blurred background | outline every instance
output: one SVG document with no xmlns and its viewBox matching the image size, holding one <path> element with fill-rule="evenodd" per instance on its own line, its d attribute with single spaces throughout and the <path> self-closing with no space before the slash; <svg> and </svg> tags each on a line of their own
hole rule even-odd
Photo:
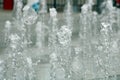
<svg viewBox="0 0 120 80">
<path fill-rule="evenodd" d="M 63 11 L 65 4 L 66 0 L 46 0 L 47 2 L 47 7 L 48 9 L 52 7 L 54 7 L 58 10 L 56 11 Z M 0 9 L 9 10 L 13 10 L 14 0 L 0 0 Z M 75 12 L 76 10 L 76 12 L 81 10 L 81 6 L 87 1 L 85 0 L 75 0 L 71 1 L 73 2 L 73 8 Z M 95 10 L 99 12 L 99 7 L 104 0 L 94 0 L 93 10 Z M 113 5 L 116 6 L 117 6 L 117 1 L 118 1 L 119 4 L 119 0 L 114 0 L 113 1 Z M 30 0 L 22 0 L 24 5 L 28 3 L 27 2 Z"/>
</svg>

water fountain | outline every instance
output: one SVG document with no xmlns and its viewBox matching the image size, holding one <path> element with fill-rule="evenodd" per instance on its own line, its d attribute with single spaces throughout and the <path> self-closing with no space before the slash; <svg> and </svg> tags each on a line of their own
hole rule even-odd
<svg viewBox="0 0 120 80">
<path fill-rule="evenodd" d="M 73 14 L 73 10 L 71 9 L 73 9 L 72 5 L 72 1 L 70 0 L 66 0 L 66 4 L 65 11 L 64 12 L 66 13 L 64 13 L 66 25 L 72 30 L 73 24 L 73 16 L 72 18 Z"/>
<path fill-rule="evenodd" d="M 118 17 L 117 21 L 118 27 L 120 25 L 119 20 L 120 22 L 120 13 L 119 15 L 120 10 L 118 8 L 117 10 L 117 19 Z"/>
<path fill-rule="evenodd" d="M 14 12 L 13 10 L 14 14 L 13 15 L 15 20 L 21 20 L 22 14 L 22 9 L 23 5 L 22 0 L 14 0 Z"/>
<path fill-rule="evenodd" d="M 5 67 L 4 68 L 4 78 L 1 80 L 26 80 L 26 79 L 30 80 L 34 80 L 35 78 L 34 70 L 33 68 L 33 64 L 31 58 L 27 56 L 26 55 L 24 52 L 25 49 L 27 49 L 27 43 L 28 45 L 26 35 L 26 29 L 24 24 L 25 22 L 23 17 L 26 17 L 22 15 L 22 1 L 20 0 L 16 0 L 15 3 L 15 18 L 14 16 L 13 21 L 7 21 L 5 27 L 6 27 L 5 31 L 6 29 L 6 38 L 7 36 L 6 41 L 7 39 L 6 43 L 8 44 L 5 52 L 5 56 L 7 56 L 4 60 Z"/>
<path fill-rule="evenodd" d="M 101 51 L 100 55 L 101 60 L 101 64 L 102 68 L 104 66 L 103 70 L 105 75 L 105 79 L 109 80 L 111 78 L 113 80 L 117 80 L 116 76 L 116 72 L 115 68 L 118 68 L 119 65 L 113 65 L 119 63 L 119 59 L 118 59 L 117 55 L 119 55 L 119 50 L 117 48 L 118 44 L 117 46 L 117 41 L 116 36 L 115 36 L 117 31 L 114 31 L 114 28 L 117 21 L 115 17 L 116 16 L 115 13 L 116 12 L 114 7 L 112 7 L 112 1 L 106 1 L 107 5 L 106 8 L 107 8 L 106 12 L 108 12 L 108 16 L 104 17 L 104 18 L 101 23 L 102 27 L 100 31 L 101 33 L 101 37 L 100 41 L 102 42 L 100 42 L 102 46 L 102 51 L 101 49 L 102 53 Z"/>
<path fill-rule="evenodd" d="M 45 77 L 49 77 L 45 79 L 46 80 L 100 80 L 117 80 L 117 75 L 120 74 L 119 68 L 120 68 L 119 50 L 120 46 L 119 43 L 120 39 L 118 36 L 120 35 L 119 33 L 120 23 L 119 24 L 120 19 L 119 10 L 113 7 L 112 4 L 111 0 L 106 0 L 104 3 L 105 9 L 104 9 L 102 14 L 98 15 L 97 12 L 93 12 L 92 10 L 93 0 L 87 0 L 87 2 L 82 6 L 82 10 L 80 14 L 79 27 L 80 28 L 78 45 L 71 46 L 73 45 L 72 37 L 74 32 L 73 30 L 74 26 L 74 19 L 75 20 L 73 11 L 72 10 L 72 1 L 70 0 L 66 0 L 66 4 L 64 13 L 62 18 L 65 22 L 59 25 L 59 19 L 57 11 L 54 7 L 49 9 L 50 15 L 47 14 L 46 0 L 42 0 L 40 1 L 41 5 L 41 9 L 37 12 L 30 6 L 27 5 L 22 8 L 23 5 L 21 0 L 15 0 L 15 6 L 14 8 L 15 16 L 12 21 L 6 21 L 5 28 L 5 40 L 7 44 L 7 48 L 5 52 L 7 56 L 4 60 L 0 60 L 0 79 L 3 80 L 44 80 L 44 79 L 40 77 L 39 76 L 40 71 L 37 70 L 39 70 L 41 65 L 46 64 L 48 64 L 47 67 L 51 70 L 47 71 L 49 74 L 44 74 Z M 32 32 L 31 32 L 33 27 L 35 28 L 34 31 L 36 34 L 36 40 L 35 45 L 30 46 L 32 42 L 31 39 Z M 48 61 L 45 63 L 43 62 L 46 60 Z M 47 38 L 49 40 L 46 40 L 46 36 Z"/>
<path fill-rule="evenodd" d="M 8 38 L 10 35 L 11 29 L 12 25 L 11 27 L 11 22 L 10 21 L 6 21 L 5 26 L 5 31 L 4 29 L 5 35 L 5 43 L 7 43 L 6 46 L 10 45 L 9 44 L 9 38 Z"/>
<path fill-rule="evenodd" d="M 24 52 L 23 54 L 24 48 L 23 50 L 24 46 L 24 42 L 23 42 L 21 37 L 17 34 L 12 34 L 9 36 L 10 40 L 10 45 L 7 50 L 8 53 L 5 55 L 9 56 L 5 59 L 5 69 L 4 67 L 5 74 L 4 76 L 5 80 L 22 80 L 20 79 L 24 80 L 28 79 L 29 80 L 34 80 L 35 78 L 34 71 L 32 67 L 32 63 L 31 58 L 25 56 Z"/>
<path fill-rule="evenodd" d="M 96 32 L 92 30 L 97 27 L 95 25 L 93 28 L 93 22 L 91 21 L 96 21 L 92 19 L 96 17 L 95 16 L 93 12 L 92 11 L 92 7 L 93 3 L 90 3 L 94 1 L 91 0 L 89 1 L 85 4 L 82 6 L 82 11 L 80 15 L 80 26 L 81 24 L 80 29 L 80 34 L 79 32 L 80 40 L 79 44 L 80 46 L 80 51 L 77 55 L 79 56 L 77 61 L 80 61 L 81 66 L 82 65 L 79 69 L 78 67 L 79 72 L 77 73 L 81 76 L 80 78 L 84 80 L 95 79 L 96 77 L 94 69 L 94 65 L 95 65 L 93 61 L 94 61 L 93 54 L 94 56 L 93 46 L 92 42 L 96 41 L 94 40 L 94 36 L 95 37 L 92 32 Z M 79 63 L 78 66 L 80 66 Z"/>
<path fill-rule="evenodd" d="M 6 73 L 5 68 L 5 62 L 1 60 L 0 61 L 0 78 L 1 80 L 5 80 L 5 71 Z"/>
<path fill-rule="evenodd" d="M 50 57 L 51 61 L 50 59 L 51 68 L 50 75 L 50 80 L 57 80 L 58 79 L 57 76 L 58 76 L 57 71 L 58 69 L 59 71 L 59 68 L 57 69 L 58 65 L 59 66 L 58 61 L 58 57 L 57 59 L 58 55 L 57 53 L 58 53 L 57 49 L 58 51 L 57 44 L 57 34 L 56 34 L 58 30 L 58 26 L 57 25 L 58 21 L 57 16 L 57 12 L 55 8 L 51 8 L 50 11 L 50 15 L 51 21 L 50 19 L 51 24 L 51 28 L 49 32 L 50 33 L 49 36 L 49 46 L 48 44 L 49 48 Z"/>
<path fill-rule="evenodd" d="M 42 0 L 44 1 L 40 1 L 41 5 L 41 10 L 39 12 L 39 16 L 40 14 L 38 21 L 36 25 L 36 29 L 37 39 L 36 46 L 40 49 L 42 50 L 45 46 L 45 37 L 46 35 L 45 30 L 47 29 L 47 25 L 45 23 L 45 17 L 47 12 L 46 5 L 46 0 Z"/>
<path fill-rule="evenodd" d="M 65 12 L 64 16 L 66 16 L 65 19 L 65 21 L 66 25 L 61 26 L 61 27 L 59 30 L 57 23 L 58 19 L 57 21 L 56 14 L 57 12 L 56 11 L 53 7 L 53 9 L 50 9 L 50 15 L 52 19 L 51 18 L 52 22 L 52 28 L 50 37 L 49 41 L 50 39 L 50 48 L 51 56 L 50 54 L 51 60 L 52 61 L 50 61 L 52 65 L 51 66 L 52 70 L 51 75 L 51 80 L 71 80 L 72 74 L 70 68 L 71 70 L 70 66 L 71 68 L 71 44 L 72 28 L 73 21 L 72 16 L 72 10 L 71 1 L 67 0 L 67 3 Z M 56 32 L 57 34 L 57 35 L 55 34 Z M 60 75 L 62 76 L 59 76 Z"/>
</svg>

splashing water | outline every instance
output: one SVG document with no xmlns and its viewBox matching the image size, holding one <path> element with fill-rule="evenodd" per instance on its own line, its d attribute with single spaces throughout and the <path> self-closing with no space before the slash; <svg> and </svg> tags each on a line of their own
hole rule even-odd
<svg viewBox="0 0 120 80">
<path fill-rule="evenodd" d="M 10 21 L 6 21 L 5 26 L 5 31 L 4 29 L 5 35 L 5 40 L 7 47 L 9 43 L 9 38 L 8 38 L 10 35 L 10 33 L 12 25 Z"/>
<path fill-rule="evenodd" d="M 119 56 L 120 49 L 119 40 L 120 42 L 119 35 L 120 18 L 119 14 L 120 10 L 113 7 L 112 4 L 112 0 L 106 0 L 104 6 L 103 13 L 99 15 L 95 12 L 92 11 L 92 6 L 94 5 L 93 0 L 87 0 L 87 1 L 82 7 L 82 12 L 80 13 L 79 28 L 80 29 L 79 34 L 79 40 L 77 46 L 75 45 L 74 44 L 71 37 L 73 36 L 74 32 L 73 30 L 75 21 L 78 21 L 74 14 L 72 10 L 72 2 L 71 0 L 67 0 L 66 3 L 64 14 L 61 18 L 64 20 L 64 24 L 59 24 L 59 20 L 57 11 L 54 7 L 49 9 L 50 13 L 51 14 L 47 16 L 47 6 L 46 0 L 42 0 L 40 1 L 41 7 L 37 14 L 37 12 L 29 6 L 27 5 L 22 9 L 23 5 L 21 0 L 15 0 L 15 9 L 14 7 L 15 16 L 13 21 L 6 21 L 5 26 L 5 39 L 6 43 L 9 43 L 7 48 L 6 51 L 7 55 L 6 53 L 7 58 L 4 59 L 6 60 L 0 60 L 0 80 L 37 80 L 41 79 L 46 80 L 41 77 L 38 76 L 42 74 L 38 74 L 41 70 L 43 71 L 40 66 L 46 65 L 46 63 L 42 64 L 42 59 L 43 61 L 49 57 L 47 64 L 51 66 L 49 68 L 50 70 L 46 72 L 49 72 L 49 78 L 47 74 L 43 74 L 45 72 L 40 72 L 44 75 L 50 79 L 47 80 L 103 80 L 117 80 L 117 75 L 120 71 L 119 72 L 120 64 L 119 66 L 120 61 Z M 32 29 L 31 29 L 34 25 L 35 27 L 36 39 L 36 45 L 32 47 L 27 46 L 28 44 L 32 42 L 31 39 Z M 48 40 L 44 39 L 47 35 Z M 47 54 L 48 57 L 42 57 Z M 43 45 L 48 42 L 47 46 Z M 79 25 L 75 24 L 75 27 Z M 28 54 L 32 53 L 32 56 Z M 35 58 L 40 58 L 39 60 Z"/>
<path fill-rule="evenodd" d="M 37 19 L 38 15 L 37 17 L 37 14 L 34 9 L 30 8 L 29 6 L 25 6 L 23 10 L 23 22 L 27 25 L 31 25 L 35 23 Z"/>
<path fill-rule="evenodd" d="M 15 17 L 13 17 L 17 20 L 21 21 L 22 15 L 22 9 L 23 5 L 22 0 L 13 0 L 15 1 L 14 4 L 14 11 L 15 15 L 14 13 Z"/>
</svg>

